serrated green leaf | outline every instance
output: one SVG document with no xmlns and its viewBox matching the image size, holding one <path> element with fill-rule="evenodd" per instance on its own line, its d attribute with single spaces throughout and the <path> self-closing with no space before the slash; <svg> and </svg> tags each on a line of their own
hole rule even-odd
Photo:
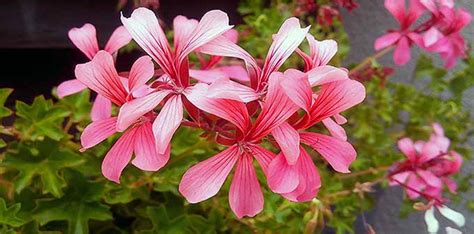
<svg viewBox="0 0 474 234">
<path fill-rule="evenodd" d="M 39 96 L 34 99 L 33 103 L 29 105 L 21 101 L 17 101 L 16 106 L 16 114 L 18 117 L 15 121 L 15 127 L 24 134 L 22 138 L 34 140 L 41 140 L 45 136 L 55 140 L 59 140 L 67 135 L 61 128 L 64 118 L 70 114 L 70 112 L 61 108 L 54 106 L 52 100 L 46 100 L 43 96 Z"/>
<path fill-rule="evenodd" d="M 6 157 L 3 163 L 4 166 L 19 171 L 13 182 L 17 193 L 21 192 L 26 187 L 31 184 L 36 175 L 41 178 L 43 193 L 50 193 L 59 198 L 62 194 L 62 188 L 66 185 L 60 171 L 64 168 L 76 166 L 84 162 L 81 156 L 67 149 L 59 149 L 59 143 L 51 140 L 46 140 L 42 142 L 37 142 L 32 145 L 20 145 L 17 153 L 7 153 Z M 33 154 L 37 151 L 38 155 Z"/>
<path fill-rule="evenodd" d="M 104 184 L 102 183 L 88 181 L 84 176 L 77 172 L 71 171 L 67 171 L 65 178 L 70 186 L 65 192 L 64 196 L 59 199 L 43 199 L 38 201 L 38 205 L 34 212 L 34 217 L 42 226 L 52 221 L 67 221 L 68 225 L 68 233 L 72 233 L 76 234 L 89 233 L 88 222 L 90 220 L 97 220 L 101 221 L 110 220 L 112 216 L 109 210 L 109 207 L 104 204 L 100 203 L 100 199 L 104 191 Z"/>
<path fill-rule="evenodd" d="M 0 88 L 0 120 L 5 117 L 6 117 L 12 114 L 12 111 L 4 106 L 5 103 L 8 97 L 13 91 L 13 89 L 6 88 L 2 88 L 1 90 Z"/>
<path fill-rule="evenodd" d="M 6 224 L 14 227 L 18 227 L 24 224 L 25 222 L 26 221 L 19 217 L 17 215 L 21 208 L 21 204 L 20 203 L 16 203 L 8 207 L 7 206 L 5 200 L 2 198 L 0 198 L 0 224 Z"/>
</svg>

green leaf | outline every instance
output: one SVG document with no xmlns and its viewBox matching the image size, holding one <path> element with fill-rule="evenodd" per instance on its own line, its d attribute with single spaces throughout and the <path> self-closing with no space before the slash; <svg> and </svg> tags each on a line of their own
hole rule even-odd
<svg viewBox="0 0 474 234">
<path fill-rule="evenodd" d="M 192 231 L 188 229 L 189 224 L 187 219 L 183 216 L 173 217 L 171 220 L 168 215 L 167 210 L 163 205 L 158 207 L 147 207 L 146 212 L 148 216 L 152 223 L 152 229 L 141 232 L 145 234 L 152 233 L 187 233 Z"/>
<path fill-rule="evenodd" d="M 96 220 L 103 221 L 112 219 L 112 216 L 109 210 L 109 207 L 101 203 L 100 200 L 104 191 L 104 183 L 92 182 L 88 181 L 84 176 L 77 172 L 68 170 L 65 177 L 69 185 L 70 185 L 66 191 L 64 196 L 59 199 L 43 199 L 38 201 L 38 205 L 34 212 L 34 218 L 42 225 L 52 221 L 67 221 L 68 225 L 68 233 L 89 233 L 88 220 Z"/>
<path fill-rule="evenodd" d="M 67 149 L 59 149 L 59 143 L 51 140 L 46 140 L 42 142 L 37 142 L 32 145 L 20 145 L 17 153 L 8 152 L 3 163 L 7 168 L 12 168 L 19 171 L 13 182 L 17 193 L 21 192 L 26 187 L 30 185 L 36 176 L 40 176 L 42 183 L 43 193 L 50 193 L 59 198 L 62 194 L 61 189 L 66 185 L 61 173 L 61 169 L 78 165 L 84 162 L 81 156 Z"/>
<path fill-rule="evenodd" d="M 23 138 L 34 140 L 40 140 L 44 138 L 44 136 L 48 137 L 54 140 L 59 140 L 67 135 L 61 128 L 64 118 L 70 114 L 70 112 L 61 108 L 54 106 L 52 100 L 46 100 L 43 96 L 39 96 L 34 99 L 33 103 L 29 105 L 21 101 L 17 101 L 16 106 L 16 114 L 18 117 L 15 121 L 15 127 L 23 133 Z"/>
<path fill-rule="evenodd" d="M 4 106 L 5 103 L 8 97 L 13 91 L 13 89 L 6 88 L 2 88 L 1 90 L 0 88 L 0 120 L 5 117 L 6 117 L 12 114 L 12 111 Z"/>
<path fill-rule="evenodd" d="M 57 105 L 69 111 L 71 114 L 70 119 L 75 123 L 79 123 L 83 121 L 89 121 L 90 112 L 91 110 L 90 93 L 91 92 L 87 89 L 79 93 L 72 95 L 60 99 Z"/>
<path fill-rule="evenodd" d="M 25 222 L 26 221 L 21 218 L 17 217 L 17 213 L 20 211 L 21 207 L 21 203 L 16 203 L 12 205 L 8 208 L 5 201 L 3 198 L 0 198 L 0 224 L 6 224 L 11 226 L 18 227 L 24 224 Z"/>
</svg>

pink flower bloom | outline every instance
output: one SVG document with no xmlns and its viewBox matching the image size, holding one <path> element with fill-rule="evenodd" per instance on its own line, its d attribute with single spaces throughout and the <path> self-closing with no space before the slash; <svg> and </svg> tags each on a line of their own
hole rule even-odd
<svg viewBox="0 0 474 234">
<path fill-rule="evenodd" d="M 442 59 L 445 60 L 445 67 L 449 69 L 455 65 L 457 59 L 465 57 L 467 48 L 465 41 L 460 32 L 465 26 L 469 24 L 472 18 L 470 13 L 462 9 L 454 9 L 452 4 L 441 4 L 437 7 L 428 5 L 427 8 L 433 12 L 436 23 L 424 34 L 423 39 L 424 46 L 428 51 L 433 52 L 440 53 Z"/>
<path fill-rule="evenodd" d="M 319 93 L 313 95 L 310 82 L 307 74 L 291 69 L 285 72 L 286 79 L 281 83 L 286 94 L 292 101 L 306 112 L 302 118 L 292 119 L 287 123 L 283 123 L 271 132 L 282 152 L 270 163 L 268 171 L 268 183 L 272 191 L 279 193 L 289 200 L 298 202 L 311 200 L 315 197 L 320 185 L 319 179 L 308 180 L 308 175 L 313 175 L 315 179 L 319 178 L 317 170 L 307 152 L 299 145 L 303 143 L 314 149 L 338 172 L 347 173 L 349 166 L 356 156 L 356 152 L 351 144 L 340 138 L 337 133 L 332 132 L 342 127 L 335 123 L 338 127 L 330 126 L 329 128 L 334 137 L 312 132 L 303 131 L 321 121 L 330 120 L 331 115 L 342 124 L 340 113 L 363 101 L 365 97 L 365 88 L 359 82 L 349 79 L 346 74 L 337 80 L 327 80 L 323 83 L 313 83 L 321 86 Z"/>
<path fill-rule="evenodd" d="M 411 59 L 410 46 L 414 43 L 421 45 L 421 36 L 416 32 L 409 28 L 424 12 L 424 7 L 420 4 L 419 0 L 411 0 L 408 9 L 406 9 L 405 2 L 404 0 L 385 0 L 385 7 L 395 18 L 401 27 L 397 30 L 391 30 L 386 34 L 377 39 L 374 46 L 376 50 L 379 50 L 391 46 L 395 46 L 395 50 L 393 56 L 394 62 L 399 65 L 405 64 Z"/>
<path fill-rule="evenodd" d="M 389 176 L 392 185 L 400 185 L 404 187 L 407 194 L 410 199 L 415 199 L 421 196 L 429 200 L 435 200 L 437 204 L 442 204 L 443 200 L 442 196 L 443 184 L 447 187 L 449 191 L 455 193 L 457 185 L 450 177 L 454 174 L 459 172 L 462 163 L 462 159 L 460 155 L 454 151 L 449 151 L 450 140 L 445 137 L 442 127 L 438 124 L 433 124 L 433 133 L 428 142 L 420 141 L 414 142 L 408 138 L 401 139 L 398 143 L 399 148 L 407 158 L 405 161 L 395 164 Z"/>
<path fill-rule="evenodd" d="M 177 17 L 174 21 L 174 52 L 171 48 L 163 31 L 160 26 L 154 13 L 146 8 L 137 8 L 132 14 L 130 18 L 122 17 L 122 22 L 139 46 L 147 52 L 165 73 L 151 86 L 155 88 L 145 96 L 130 101 L 121 106 L 117 122 L 118 131 L 124 131 L 138 119 L 155 108 L 165 99 L 164 106 L 153 123 L 153 131 L 158 153 L 165 153 L 169 148 L 169 144 L 172 136 L 179 126 L 183 118 L 184 107 L 186 107 L 189 113 L 196 112 L 195 107 L 185 104 L 190 102 L 185 95 L 190 87 L 189 76 L 189 65 L 187 56 L 193 51 L 219 36 L 231 28 L 228 23 L 228 18 L 225 13 L 217 10 L 210 11 L 204 15 L 199 22 L 182 17 Z"/>
<path fill-rule="evenodd" d="M 68 34 L 70 39 L 77 48 L 87 56 L 87 58 L 92 59 L 99 51 L 99 47 L 97 39 L 95 27 L 91 24 L 85 24 L 80 28 L 74 28 L 70 30 Z M 115 56 L 118 50 L 130 42 L 131 38 L 125 28 L 121 26 L 114 31 L 106 44 L 104 50 Z M 92 109 L 91 114 L 92 121 L 110 117 L 111 108 L 111 104 L 109 100 L 99 95 L 98 95 Z M 77 93 L 85 89 L 87 87 L 77 79 L 73 79 L 62 82 L 58 87 L 57 92 L 60 98 Z"/>
<path fill-rule="evenodd" d="M 283 63 L 297 48 L 304 39 L 308 32 L 309 28 L 301 28 L 298 18 L 290 18 L 284 22 L 277 33 L 273 37 L 273 42 L 268 52 L 262 68 L 258 66 L 254 58 L 247 52 L 228 39 L 222 36 L 199 48 L 200 52 L 216 56 L 232 57 L 242 59 L 245 63 L 247 69 L 250 82 L 250 87 L 241 84 L 225 78 L 217 80 L 210 85 L 208 97 L 219 98 L 223 98 L 235 100 L 247 103 L 258 99 L 264 96 L 267 88 L 269 78 L 271 74 L 279 69 Z"/>
<path fill-rule="evenodd" d="M 254 157 L 267 175 L 267 166 L 275 155 L 261 147 L 257 144 L 276 127 L 281 124 L 299 109 L 286 96 L 281 88 L 283 74 L 275 73 L 270 76 L 268 83 L 268 92 L 260 114 L 253 125 L 251 123 L 247 108 L 243 103 L 233 100 L 225 99 L 203 98 L 208 90 L 209 85 L 201 83 L 193 87 L 187 95 L 190 101 L 200 109 L 231 122 L 237 129 L 235 135 L 228 137 L 230 147 L 218 154 L 190 168 L 184 175 L 179 187 L 180 193 L 191 203 L 196 203 L 207 199 L 215 195 L 223 184 L 235 164 L 237 165 L 229 193 L 229 202 L 231 208 L 238 217 L 248 216 L 252 217 L 263 209 L 263 196 L 252 162 Z"/>
<path fill-rule="evenodd" d="M 96 92 L 102 97 L 119 106 L 123 105 L 127 100 L 132 100 L 134 91 L 140 89 L 153 76 L 154 72 L 153 64 L 150 57 L 144 56 L 138 59 L 132 66 L 128 79 L 119 76 L 115 68 L 112 55 L 105 51 L 98 51 L 90 62 L 77 65 L 75 72 L 78 80 L 89 88 Z M 152 133 L 152 122 L 155 113 L 149 112 L 140 119 L 134 122 L 132 127 L 127 130 L 117 141 L 112 147 L 106 155 L 102 163 L 102 173 L 108 179 L 118 183 L 122 171 L 131 159 L 133 152 L 135 156 L 131 163 L 142 170 L 152 171 L 156 171 L 165 165 L 169 158 L 170 153 L 169 148 L 164 153 L 158 153 L 155 146 L 155 140 Z M 117 117 L 109 117 L 103 119 L 95 120 L 85 128 L 81 136 L 81 143 L 84 150 L 92 147 L 106 139 L 116 132 Z"/>
<path fill-rule="evenodd" d="M 197 53 L 200 64 L 200 69 L 190 69 L 190 76 L 198 81 L 210 84 L 217 80 L 222 79 L 232 79 L 236 81 L 245 82 L 249 82 L 248 72 L 240 65 L 228 65 L 224 66 L 222 65 L 216 66 L 221 61 L 223 57 L 219 56 L 210 56 L 207 60 L 199 53 Z M 237 43 L 238 39 L 238 33 L 235 29 L 230 29 L 221 35 L 233 43 Z M 198 52 L 199 50 L 195 51 Z"/>
</svg>

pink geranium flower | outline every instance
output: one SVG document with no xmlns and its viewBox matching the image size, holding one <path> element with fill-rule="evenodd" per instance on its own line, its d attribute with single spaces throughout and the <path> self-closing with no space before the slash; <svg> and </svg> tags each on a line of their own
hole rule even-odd
<svg viewBox="0 0 474 234">
<path fill-rule="evenodd" d="M 389 176 L 392 185 L 400 185 L 404 187 L 407 194 L 410 199 L 415 199 L 421 196 L 429 200 L 435 200 L 437 204 L 443 204 L 442 192 L 445 184 L 449 191 L 455 193 L 457 186 L 454 180 L 450 176 L 459 172 L 462 162 L 461 156 L 456 151 L 449 151 L 449 147 L 450 143 L 449 139 L 444 136 L 444 132 L 442 128 L 439 124 L 433 124 L 433 133 L 428 142 L 420 141 L 413 142 L 410 138 L 402 138 L 398 143 L 399 148 L 408 159 L 396 164 Z"/>
<path fill-rule="evenodd" d="M 99 47 L 96 34 L 96 28 L 91 24 L 85 24 L 80 28 L 74 28 L 69 31 L 68 35 L 73 44 L 91 60 L 99 51 Z M 118 50 L 130 42 L 131 37 L 122 25 L 113 32 L 105 46 L 104 50 L 115 56 Z M 104 119 L 110 117 L 111 111 L 111 102 L 107 99 L 100 95 L 98 95 L 95 100 L 91 113 L 91 119 L 94 120 Z M 58 87 L 57 93 L 60 98 L 77 93 L 85 89 L 87 87 L 77 79 L 73 79 L 62 82 Z"/>
<path fill-rule="evenodd" d="M 315 181 L 308 180 L 308 175 L 314 175 L 319 178 L 317 171 L 308 154 L 299 144 L 303 143 L 314 149 L 338 172 L 349 173 L 348 167 L 356 157 L 356 152 L 350 143 L 341 138 L 340 128 L 345 136 L 345 132 L 337 123 L 333 125 L 325 124 L 333 136 L 304 131 L 321 121 L 326 121 L 332 117 L 341 118 L 340 113 L 363 101 L 365 97 L 365 89 L 361 83 L 350 79 L 346 76 L 341 77 L 341 80 L 327 80 L 310 83 L 307 74 L 291 69 L 285 72 L 286 79 L 282 83 L 286 94 L 292 101 L 306 112 L 302 118 L 293 118 L 279 126 L 271 132 L 282 152 L 269 164 L 268 180 L 269 186 L 273 191 L 281 194 L 286 198 L 292 201 L 307 201 L 314 198 L 320 185 L 319 179 Z M 320 86 L 320 92 L 312 94 L 311 86 Z"/>
<path fill-rule="evenodd" d="M 120 110 L 117 122 L 117 129 L 122 132 L 144 115 L 154 109 L 165 99 L 164 105 L 153 123 L 153 131 L 158 153 L 165 153 L 168 149 L 172 136 L 179 126 L 183 118 L 183 107 L 187 107 L 188 113 L 196 113 L 195 107 L 191 105 L 186 96 L 187 91 L 190 87 L 189 65 L 187 56 L 196 49 L 221 35 L 232 27 L 228 23 L 228 17 L 224 12 L 216 10 L 207 12 L 199 22 L 182 17 L 177 17 L 174 21 L 174 51 L 172 51 L 165 34 L 161 28 L 154 13 L 146 8 L 137 8 L 132 14 L 130 18 L 122 17 L 122 22 L 139 46 L 147 52 L 165 73 L 152 84 L 153 90 L 144 96 L 125 103 Z"/>
<path fill-rule="evenodd" d="M 232 57 L 242 59 L 245 63 L 248 73 L 249 87 L 245 84 L 238 83 L 227 78 L 222 78 L 212 82 L 208 92 L 209 97 L 230 99 L 248 103 L 264 97 L 268 86 L 268 80 L 271 74 L 279 69 L 284 62 L 297 48 L 304 39 L 308 32 L 309 27 L 301 28 L 300 24 L 298 19 L 293 17 L 284 22 L 277 33 L 273 37 L 273 42 L 270 47 L 264 62 L 263 67 L 258 66 L 257 62 L 250 54 L 234 43 L 222 35 L 198 49 L 202 53 L 218 56 Z"/>
<path fill-rule="evenodd" d="M 428 51 L 433 52 L 440 53 L 441 57 L 445 62 L 445 67 L 449 69 L 455 65 L 457 59 L 465 57 L 467 47 L 464 39 L 460 31 L 471 22 L 472 17 L 470 13 L 463 9 L 455 9 L 453 1 L 440 1 L 437 5 L 432 1 L 422 1 L 426 8 L 432 12 L 435 24 L 424 34 L 423 39 L 424 46 Z"/>
<path fill-rule="evenodd" d="M 281 124 L 299 108 L 286 97 L 281 87 L 281 83 L 284 75 L 280 73 L 275 73 L 270 76 L 268 83 L 268 93 L 265 100 L 262 104 L 262 111 L 254 123 L 252 124 L 246 105 L 236 100 L 224 99 L 204 98 L 209 88 L 208 84 L 200 83 L 192 88 L 187 95 L 188 99 L 200 109 L 217 116 L 230 122 L 236 127 L 235 133 L 227 136 L 229 148 L 218 154 L 190 168 L 184 175 L 179 187 L 180 193 L 191 203 L 196 203 L 207 199 L 217 194 L 235 164 L 237 165 L 229 193 L 229 199 L 230 207 L 239 218 L 246 216 L 254 216 L 263 209 L 263 196 L 252 161 L 254 157 L 267 175 L 267 166 L 275 155 L 258 145 L 262 138 L 266 136 L 276 127 Z"/>
<path fill-rule="evenodd" d="M 410 28 L 415 21 L 424 13 L 424 7 L 420 4 L 419 0 L 410 0 L 408 8 L 405 5 L 405 0 L 385 0 L 385 8 L 393 15 L 400 25 L 400 28 L 396 30 L 391 30 L 386 34 L 377 39 L 374 46 L 376 50 L 379 50 L 391 46 L 395 46 L 395 50 L 393 56 L 394 62 L 399 65 L 405 64 L 410 60 L 411 56 L 410 48 L 414 42 L 419 45 L 422 45 L 421 36 L 417 32 Z"/>
<path fill-rule="evenodd" d="M 77 65 L 75 72 L 78 80 L 88 87 L 116 105 L 121 106 L 128 101 L 135 99 L 134 92 L 141 89 L 154 74 L 154 67 L 150 57 L 144 56 L 138 59 L 133 65 L 128 78 L 120 77 L 115 68 L 112 55 L 105 51 L 99 51 L 90 62 Z M 156 115 L 152 112 L 148 112 L 140 119 L 135 121 L 132 127 L 127 129 L 107 153 L 102 163 L 102 172 L 105 177 L 115 182 L 119 183 L 120 174 L 131 159 L 133 152 L 135 156 L 131 163 L 142 170 L 152 171 L 156 171 L 165 165 L 169 158 L 170 153 L 169 148 L 163 153 L 158 153 L 155 146 L 155 142 L 152 132 L 152 121 Z M 84 150 L 92 147 L 116 133 L 117 116 L 103 119 L 95 120 L 85 128 L 81 136 L 81 143 Z"/>
</svg>

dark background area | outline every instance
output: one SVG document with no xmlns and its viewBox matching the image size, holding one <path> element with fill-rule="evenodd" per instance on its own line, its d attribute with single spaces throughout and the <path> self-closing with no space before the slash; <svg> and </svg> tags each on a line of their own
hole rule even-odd
<svg viewBox="0 0 474 234">
<path fill-rule="evenodd" d="M 1 70 L 0 87 L 8 87 L 16 89 L 6 105 L 11 105 L 14 99 L 30 102 L 36 96 L 42 94 L 46 96 L 51 96 L 51 88 L 58 85 L 62 81 L 74 78 L 74 66 L 79 63 L 87 62 L 87 58 L 70 42 L 67 33 L 72 27 L 80 27 L 85 23 L 93 23 L 96 27 L 100 47 L 104 46 L 114 29 L 121 25 L 120 18 L 120 12 L 117 8 L 117 0 L 71 0 L 67 1 L 49 0 L 10 0 L 2 2 L 0 10 L 0 42 Z M 221 9 L 229 15 L 232 25 L 241 22 L 237 11 L 238 1 L 221 1 L 217 0 L 191 1 L 183 0 L 171 1 L 161 0 L 158 12 L 160 19 L 164 21 L 167 27 L 171 25 L 174 17 L 179 14 L 198 19 L 206 12 L 213 9 Z M 131 61 L 141 53 L 124 53 L 118 61 L 118 70 L 125 70 L 131 66 L 123 61 Z M 133 10 L 130 4 L 122 10 L 124 15 L 129 16 Z"/>
</svg>

